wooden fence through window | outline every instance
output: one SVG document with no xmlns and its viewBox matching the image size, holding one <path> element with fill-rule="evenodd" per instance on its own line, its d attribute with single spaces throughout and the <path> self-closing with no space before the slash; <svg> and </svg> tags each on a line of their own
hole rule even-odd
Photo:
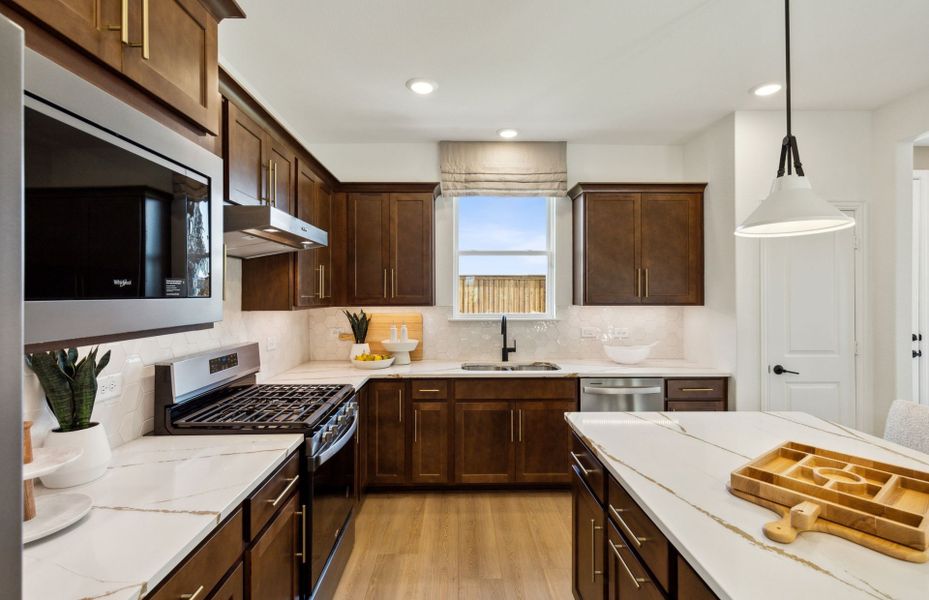
<svg viewBox="0 0 929 600">
<path fill-rule="evenodd" d="M 546 313 L 546 276 L 480 276 L 460 275 L 458 289 L 460 313 L 465 314 L 494 313 Z"/>
</svg>

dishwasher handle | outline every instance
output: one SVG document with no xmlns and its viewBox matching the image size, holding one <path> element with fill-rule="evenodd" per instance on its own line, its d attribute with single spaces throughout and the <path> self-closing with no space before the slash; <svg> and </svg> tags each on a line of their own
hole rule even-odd
<svg viewBox="0 0 929 600">
<path fill-rule="evenodd" d="M 582 389 L 584 394 L 614 396 L 625 395 L 661 394 L 663 391 L 660 386 L 626 387 L 596 387 L 584 386 Z"/>
</svg>

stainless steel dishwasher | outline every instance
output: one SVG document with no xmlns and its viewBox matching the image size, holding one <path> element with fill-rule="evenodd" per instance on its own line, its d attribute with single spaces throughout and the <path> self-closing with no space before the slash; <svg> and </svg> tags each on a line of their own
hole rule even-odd
<svg viewBox="0 0 929 600">
<path fill-rule="evenodd" d="M 664 380 L 660 378 L 627 378 L 605 379 L 581 378 L 581 387 L 580 408 L 581 412 L 615 412 L 664 411 Z"/>
</svg>

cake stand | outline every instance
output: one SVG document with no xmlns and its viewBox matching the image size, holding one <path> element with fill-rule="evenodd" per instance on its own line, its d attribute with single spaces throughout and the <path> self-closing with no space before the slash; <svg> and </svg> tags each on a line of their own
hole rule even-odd
<svg viewBox="0 0 929 600">
<path fill-rule="evenodd" d="M 34 502 L 34 516 L 23 522 L 23 543 L 29 543 L 57 532 L 79 521 L 92 509 L 92 498 L 83 493 L 56 493 L 35 497 L 29 492 L 27 502 Z M 32 462 L 23 465 L 23 481 L 31 484 L 35 478 L 52 473 L 60 468 L 77 460 L 82 454 L 82 449 L 56 448 L 38 448 L 32 451 Z"/>
<path fill-rule="evenodd" d="M 396 341 L 384 340 L 381 342 L 384 348 L 396 357 L 395 365 L 409 365 L 411 361 L 410 353 L 417 347 L 419 340 L 410 339 L 406 341 Z"/>
</svg>

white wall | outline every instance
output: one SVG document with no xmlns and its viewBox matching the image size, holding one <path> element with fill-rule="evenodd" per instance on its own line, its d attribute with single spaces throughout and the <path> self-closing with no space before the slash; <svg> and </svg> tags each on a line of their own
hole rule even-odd
<svg viewBox="0 0 929 600">
<path fill-rule="evenodd" d="M 567 143 L 568 188 L 579 182 L 656 182 L 681 181 L 683 176 L 683 150 L 682 146 L 583 144 Z"/>
<path fill-rule="evenodd" d="M 911 379 L 912 360 L 911 353 L 911 245 L 913 140 L 929 131 L 929 87 L 883 106 L 874 112 L 871 142 L 871 195 L 874 200 L 871 223 L 871 237 L 870 286 L 874 289 L 872 321 L 874 358 L 873 362 L 874 382 L 873 394 L 875 407 L 874 430 L 882 433 L 887 410 L 894 398 L 912 398 Z"/>
<path fill-rule="evenodd" d="M 703 307 L 688 307 L 684 309 L 684 354 L 688 360 L 710 364 L 735 374 L 737 365 L 735 281 L 735 238 L 732 233 L 735 227 L 734 197 L 735 193 L 735 116 L 731 114 L 712 125 L 685 144 L 683 148 L 683 177 L 688 181 L 708 181 L 704 199 L 705 303 Z M 729 389 L 739 408 L 738 380 L 734 379 Z"/>
<path fill-rule="evenodd" d="M 793 125 L 805 171 L 815 190 L 832 202 L 867 202 L 870 197 L 870 167 L 871 113 L 866 111 L 795 111 Z M 781 141 L 784 135 L 784 114 L 780 111 L 744 111 L 735 113 L 735 222 L 742 222 L 767 194 L 776 173 Z M 740 238 L 735 241 L 735 290 L 738 331 L 738 355 L 739 409 L 756 410 L 762 408 L 763 374 L 765 365 L 761 365 L 760 252 L 762 241 Z M 866 409 L 858 425 L 870 430 L 871 420 L 866 408 L 870 405 L 871 389 L 863 389 L 858 392 Z M 870 348 L 866 341 L 862 346 L 864 351 L 870 353 Z M 863 364 L 868 368 L 868 358 L 864 357 Z"/>
<path fill-rule="evenodd" d="M 929 170 L 929 146 L 918 146 L 914 147 L 913 162 L 914 169 L 919 170 Z"/>
</svg>

